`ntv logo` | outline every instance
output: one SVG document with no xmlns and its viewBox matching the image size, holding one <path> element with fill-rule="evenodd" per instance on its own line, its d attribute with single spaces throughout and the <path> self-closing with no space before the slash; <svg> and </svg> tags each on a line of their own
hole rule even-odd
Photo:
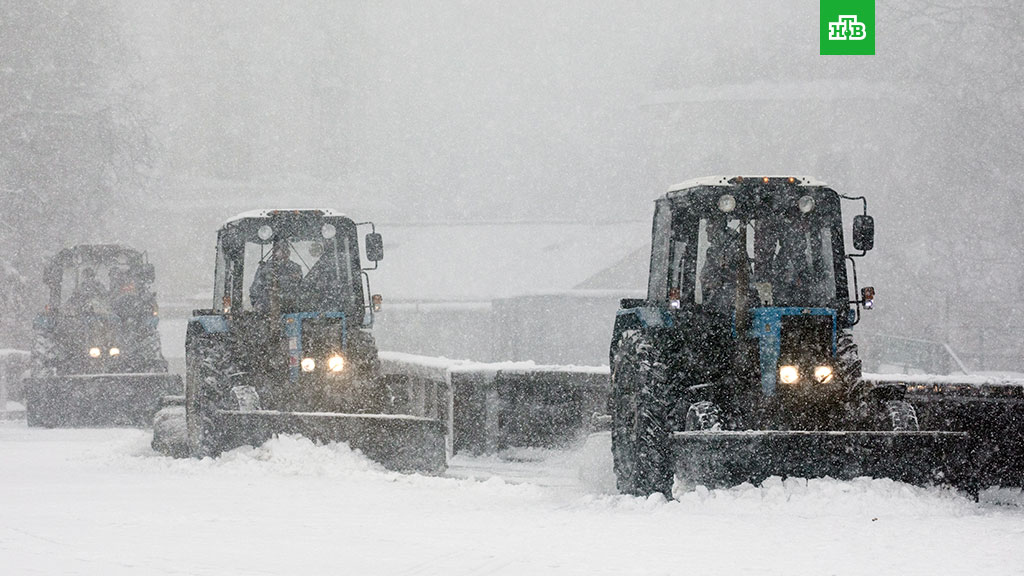
<svg viewBox="0 0 1024 576">
<path fill-rule="evenodd" d="M 858 21 L 856 15 L 840 15 L 838 21 L 828 23 L 829 35 L 828 40 L 862 40 L 866 38 L 866 25 Z"/>
<path fill-rule="evenodd" d="M 875 0 L 820 0 L 819 21 L 820 25 L 820 55 L 875 55 L 876 22 L 875 17 Z"/>
</svg>

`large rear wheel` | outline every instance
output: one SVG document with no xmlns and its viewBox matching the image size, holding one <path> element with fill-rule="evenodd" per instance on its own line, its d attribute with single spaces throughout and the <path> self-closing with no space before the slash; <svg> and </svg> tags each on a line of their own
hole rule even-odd
<svg viewBox="0 0 1024 576">
<path fill-rule="evenodd" d="M 669 443 L 668 403 L 665 398 L 667 377 L 665 364 L 659 360 L 656 348 L 647 336 L 637 331 L 628 331 L 623 333 L 616 349 L 612 374 L 612 449 L 617 488 L 623 493 L 645 496 L 659 492 L 671 498 L 673 473 Z"/>
</svg>

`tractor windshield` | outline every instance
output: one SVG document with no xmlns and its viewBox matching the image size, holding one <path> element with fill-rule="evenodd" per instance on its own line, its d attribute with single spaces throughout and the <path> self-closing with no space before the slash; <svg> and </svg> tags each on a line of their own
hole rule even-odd
<svg viewBox="0 0 1024 576">
<path fill-rule="evenodd" d="M 750 301 L 772 306 L 829 306 L 835 301 L 836 293 L 831 226 L 805 222 L 784 222 L 771 218 L 752 220 L 728 219 L 701 219 L 698 233 L 696 282 L 694 288 L 695 303 L 724 311 L 732 309 L 736 294 L 736 283 L 742 266 L 747 265 Z"/>
<path fill-rule="evenodd" d="M 281 313 L 342 311 L 361 321 L 363 310 L 363 299 L 355 225 L 345 218 L 322 218 L 300 214 L 285 218 L 243 220 L 228 225 L 219 236 L 215 309 L 267 313 L 278 308 Z"/>
<path fill-rule="evenodd" d="M 828 188 L 792 187 L 706 188 L 689 191 L 683 196 L 668 199 L 658 207 L 655 218 L 654 247 L 652 251 L 650 297 L 727 314 L 734 310 L 738 297 L 743 297 L 749 306 L 814 307 L 840 308 L 846 306 L 847 294 L 842 229 L 837 195 Z"/>
<path fill-rule="evenodd" d="M 351 246 L 348 238 L 314 239 L 292 238 L 273 243 L 246 242 L 243 275 L 243 301 L 245 310 L 255 310 L 265 312 L 269 310 L 270 290 L 276 274 L 283 311 L 324 312 L 341 310 L 356 303 L 354 293 L 351 288 L 358 278 L 354 277 L 351 256 Z M 276 257 L 275 251 L 288 254 Z"/>
<path fill-rule="evenodd" d="M 58 308 L 67 315 L 89 314 L 99 314 L 103 315 L 112 313 L 125 298 L 135 295 L 138 290 L 132 274 L 133 258 L 128 254 L 106 254 L 103 258 L 76 257 L 68 260 L 59 269 L 59 289 L 54 293 L 59 299 Z"/>
</svg>

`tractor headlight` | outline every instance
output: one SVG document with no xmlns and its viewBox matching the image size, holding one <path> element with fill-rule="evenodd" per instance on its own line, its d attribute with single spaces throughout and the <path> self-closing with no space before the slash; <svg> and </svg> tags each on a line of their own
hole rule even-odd
<svg viewBox="0 0 1024 576">
<path fill-rule="evenodd" d="M 797 382 L 799 378 L 799 372 L 798 367 L 791 365 L 780 366 L 779 373 L 779 380 L 785 384 L 792 384 Z"/>
<path fill-rule="evenodd" d="M 303 372 L 312 372 L 315 368 L 315 360 L 312 358 L 302 358 L 300 365 Z"/>
<path fill-rule="evenodd" d="M 815 367 L 814 372 L 814 377 L 817 382 L 822 383 L 827 383 L 831 381 L 833 377 L 833 372 L 831 367 L 826 365 L 823 365 Z"/>
<path fill-rule="evenodd" d="M 114 357 L 119 356 L 121 352 L 119 348 L 117 347 L 111 347 L 108 352 L 110 357 Z"/>
<path fill-rule="evenodd" d="M 337 354 L 332 356 L 328 360 L 328 369 L 332 372 L 339 372 L 343 370 L 345 365 L 345 362 L 343 357 Z"/>
<path fill-rule="evenodd" d="M 98 347 L 91 347 L 88 352 L 89 356 L 93 358 L 99 358 L 101 355 L 101 349 Z"/>
</svg>

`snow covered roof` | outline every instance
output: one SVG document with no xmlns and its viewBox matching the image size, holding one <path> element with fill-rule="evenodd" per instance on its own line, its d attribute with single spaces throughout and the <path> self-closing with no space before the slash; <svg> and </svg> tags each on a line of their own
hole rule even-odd
<svg viewBox="0 0 1024 576">
<path fill-rule="evenodd" d="M 649 242 L 650 224 L 647 220 L 613 223 L 470 223 L 414 225 L 379 224 L 377 228 L 384 238 L 385 258 L 370 278 L 372 290 L 383 294 L 385 301 L 488 301 L 495 298 L 567 292 L 573 290 L 602 270 L 615 264 Z M 645 286 L 646 276 L 638 280 Z"/>
<path fill-rule="evenodd" d="M 670 193 L 701 186 L 714 186 L 731 187 L 737 185 L 730 181 L 737 178 L 742 178 L 743 180 L 753 182 L 767 177 L 773 180 L 778 179 L 784 179 L 792 177 L 796 179 L 795 185 L 802 186 L 828 186 L 825 182 L 821 181 L 809 176 L 775 175 L 734 175 L 714 176 L 702 177 L 688 180 L 674 185 L 669 188 L 667 192 Z"/>
<path fill-rule="evenodd" d="M 226 225 L 239 220 L 250 218 L 268 218 L 278 213 L 295 212 L 319 212 L 324 216 L 336 217 L 335 216 L 345 217 L 345 214 L 336 210 L 321 208 L 266 208 L 243 212 L 227 219 L 222 225 Z"/>
</svg>

